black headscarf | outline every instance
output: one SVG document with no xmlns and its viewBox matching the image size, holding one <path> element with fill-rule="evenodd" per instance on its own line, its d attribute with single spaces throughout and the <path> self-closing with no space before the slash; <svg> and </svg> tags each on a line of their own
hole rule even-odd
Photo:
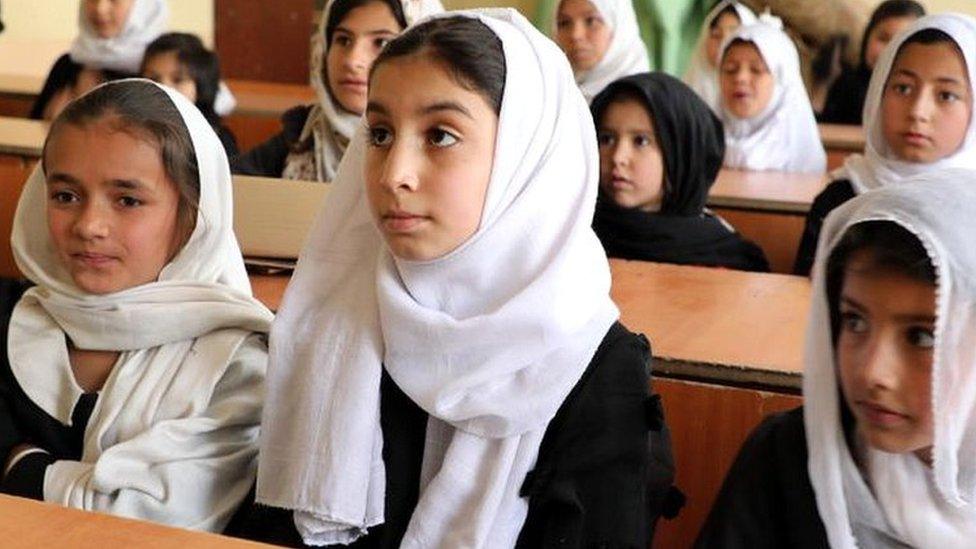
<svg viewBox="0 0 976 549">
<path fill-rule="evenodd" d="M 594 228 L 610 257 L 673 263 L 728 267 L 745 270 L 767 271 L 769 266 L 761 249 L 742 238 L 717 217 L 704 210 L 709 192 L 722 166 L 725 150 L 724 130 L 721 121 L 693 90 L 676 78 L 663 73 L 642 73 L 617 80 L 594 98 L 591 108 L 598 130 L 607 107 L 622 94 L 639 97 L 649 111 L 664 164 L 664 190 L 660 211 L 653 213 L 619 207 L 608 197 L 601 195 L 596 206 Z"/>
</svg>

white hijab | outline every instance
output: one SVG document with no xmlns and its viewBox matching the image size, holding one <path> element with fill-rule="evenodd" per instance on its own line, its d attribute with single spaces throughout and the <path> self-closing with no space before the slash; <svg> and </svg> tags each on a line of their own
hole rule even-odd
<svg viewBox="0 0 976 549">
<path fill-rule="evenodd" d="M 151 42 L 165 32 L 168 24 L 169 11 L 166 0 L 134 0 L 132 7 L 122 31 L 118 36 L 106 39 L 100 37 L 92 28 L 85 14 L 84 2 L 79 0 L 79 33 L 73 42 L 69 53 L 72 60 L 82 65 L 130 74 L 137 74 L 146 48 Z"/>
<path fill-rule="evenodd" d="M 757 23 L 757 17 L 751 9 L 737 0 L 721 0 L 709 13 L 705 19 L 692 57 L 683 80 L 716 112 L 720 111 L 721 99 L 718 70 L 709 62 L 706 45 L 710 32 L 710 27 L 715 20 L 726 8 L 733 7 L 740 21 L 740 27 Z"/>
<path fill-rule="evenodd" d="M 804 418 L 809 455 L 808 470 L 831 548 L 878 547 L 878 540 L 898 540 L 913 547 L 968 548 L 976 537 L 976 277 L 976 248 L 971 243 L 976 227 L 973 206 L 976 202 L 976 172 L 959 170 L 928 171 L 905 185 L 886 187 L 860 196 L 831 213 L 821 234 L 813 281 L 813 298 L 805 352 L 804 391 L 805 403 Z M 935 266 L 938 278 L 935 342 L 931 388 L 917 388 L 932 391 L 934 426 L 933 469 L 926 468 L 914 454 L 890 454 L 867 448 L 863 454 L 869 472 L 867 483 L 852 458 L 841 425 L 839 395 L 826 292 L 826 265 L 829 254 L 852 225 L 869 220 L 892 220 L 919 237 Z"/>
<path fill-rule="evenodd" d="M 774 92 L 765 110 L 751 119 L 738 119 L 723 106 L 720 113 L 726 132 L 726 167 L 746 170 L 820 173 L 826 171 L 826 154 L 819 135 L 814 113 L 801 76 L 799 58 L 795 45 L 784 31 L 778 17 L 763 16 L 757 24 L 742 26 L 723 42 L 720 59 L 734 40 L 743 40 L 754 44 L 764 59 L 774 80 Z"/>
<path fill-rule="evenodd" d="M 575 74 L 576 81 L 588 103 L 613 81 L 631 75 L 650 71 L 650 65 L 646 47 L 641 38 L 636 15 L 631 0 L 589 0 L 601 15 L 613 34 L 608 48 L 603 57 L 592 69 Z M 557 30 L 559 8 L 561 4 L 561 0 L 554 4 L 551 36 L 555 37 Z"/>
<path fill-rule="evenodd" d="M 917 20 L 890 42 L 881 55 L 872 74 L 863 111 L 866 133 L 865 153 L 861 155 L 852 155 L 847 158 L 843 167 L 832 173 L 832 179 L 849 179 L 856 193 L 860 193 L 891 184 L 898 184 L 907 179 L 928 171 L 949 168 L 976 169 L 976 126 L 970 122 L 964 141 L 958 150 L 947 157 L 928 164 L 913 163 L 900 160 L 891 152 L 883 136 L 881 102 L 897 54 L 906 40 L 923 29 L 937 29 L 946 33 L 956 42 L 963 54 L 969 76 L 976 74 L 976 21 L 971 16 L 949 13 L 926 16 Z"/>
<path fill-rule="evenodd" d="M 609 296 L 609 266 L 591 226 L 597 190 L 599 162 L 591 114 L 576 85 L 564 53 L 513 9 L 445 13 L 479 19 L 491 29 L 503 43 L 507 71 L 490 182 L 478 231 L 455 251 L 426 263 L 393 258 L 370 216 L 363 180 L 365 132 L 358 133 L 341 165 L 332 193 L 312 230 L 272 331 L 269 393 L 263 424 L 257 498 L 263 504 L 295 510 L 296 523 L 307 544 L 348 543 L 384 520 L 385 472 L 379 416 L 381 371 L 384 367 L 399 387 L 429 415 L 419 500 L 401 547 L 511 547 L 527 515 L 527 502 L 517 492 L 535 462 L 546 426 L 579 379 L 619 313 Z"/>
<path fill-rule="evenodd" d="M 232 226 L 232 187 L 227 158 L 220 141 L 200 112 L 178 92 L 160 86 L 177 107 L 192 139 L 199 169 L 200 193 L 196 225 L 186 245 L 162 270 L 157 281 L 105 295 L 91 295 L 78 288 L 55 254 L 46 223 L 47 188 L 41 163 L 25 185 L 16 210 L 11 240 L 17 266 L 36 286 L 28 290 L 17 304 L 10 319 L 7 352 L 12 372 L 30 399 L 59 422 L 70 426 L 72 412 L 82 392 L 70 374 L 67 339 L 83 350 L 122 351 L 86 428 L 82 462 L 58 461 L 45 475 L 45 498 L 74 507 L 217 531 L 237 504 L 250 487 L 249 471 L 254 455 L 253 442 L 235 450 L 234 443 L 253 439 L 256 422 L 222 425 L 201 414 L 245 339 L 255 333 L 268 333 L 273 315 L 253 297 Z M 236 394 L 236 415 L 259 409 L 260 385 Z M 139 79 L 112 81 L 104 86 L 125 86 Z M 218 499 L 235 491 L 232 503 Z M 263 362 L 253 376 L 263 377 Z M 226 493 L 213 493 L 215 483 Z"/>
<path fill-rule="evenodd" d="M 332 8 L 337 0 L 330 0 L 323 11 L 318 28 L 311 38 L 310 82 L 318 100 L 309 114 L 299 140 L 304 141 L 311 138 L 314 142 L 311 151 L 288 154 L 282 178 L 289 179 L 329 182 L 335 179 L 339 163 L 362 117 L 343 109 L 332 96 L 328 83 L 323 77 L 327 54 L 326 31 Z M 444 8 L 439 0 L 400 0 L 408 28 L 423 17 L 443 12 Z"/>
</svg>

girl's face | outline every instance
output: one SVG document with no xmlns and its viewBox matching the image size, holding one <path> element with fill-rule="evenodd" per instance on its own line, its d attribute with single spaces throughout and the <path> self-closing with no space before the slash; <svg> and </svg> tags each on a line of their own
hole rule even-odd
<svg viewBox="0 0 976 549">
<path fill-rule="evenodd" d="M 492 169 L 498 117 L 483 96 L 461 85 L 436 61 L 423 54 L 388 60 L 373 73 L 366 112 L 369 144 L 364 169 L 365 184 L 373 216 L 392 253 L 402 259 L 424 261 L 444 256 L 468 240 L 478 230 Z"/>
<path fill-rule="evenodd" d="M 177 52 L 171 51 L 155 55 L 145 60 L 142 76 L 161 84 L 175 89 L 188 99 L 191 103 L 195 103 L 197 98 L 197 86 L 184 65 L 180 62 Z"/>
<path fill-rule="evenodd" d="M 857 429 L 866 442 L 876 449 L 892 453 L 915 452 L 924 459 L 933 443 L 933 426 L 931 396 L 931 374 L 933 358 L 935 316 L 935 286 L 899 273 L 881 270 L 873 266 L 867 252 L 853 253 L 845 271 L 840 303 L 841 327 L 836 346 L 836 357 L 844 398 L 857 421 Z"/>
<path fill-rule="evenodd" d="M 712 67 L 718 68 L 720 48 L 725 38 L 732 33 L 739 27 L 741 23 L 739 18 L 736 14 L 728 12 L 722 12 L 714 21 L 710 27 L 708 35 L 705 42 L 707 60 Z"/>
<path fill-rule="evenodd" d="M 575 73 L 589 70 L 596 66 L 606 53 L 609 47 L 612 36 L 612 31 L 597 8 L 587 0 L 562 0 L 556 16 L 557 29 L 556 42 L 567 56 Z"/>
<path fill-rule="evenodd" d="M 905 16 L 903 17 L 891 17 L 883 20 L 873 28 L 866 42 L 864 55 L 866 64 L 868 68 L 873 69 L 882 52 L 889 42 L 902 30 L 916 20 L 913 16 Z"/>
<path fill-rule="evenodd" d="M 342 109 L 354 114 L 361 115 L 366 108 L 368 79 L 370 68 L 384 46 L 401 32 L 399 24 L 388 6 L 384 2 L 376 1 L 352 9 L 336 27 L 327 50 L 324 76 L 333 98 Z"/>
<path fill-rule="evenodd" d="M 751 43 L 736 43 L 727 49 L 721 65 L 720 80 L 723 101 L 726 109 L 737 118 L 744 119 L 753 118 L 763 112 L 772 99 L 775 83 L 773 76 L 757 47 Z"/>
<path fill-rule="evenodd" d="M 118 128 L 113 119 L 101 119 L 80 127 L 65 124 L 52 138 L 46 150 L 45 167 L 47 186 L 47 221 L 52 244 L 63 266 L 79 289 L 92 294 L 109 294 L 154 281 L 182 245 L 183 235 L 177 230 L 177 212 L 179 197 L 176 184 L 166 175 L 158 145 L 141 136 Z M 124 157 L 125 162 L 114 161 Z"/>
<path fill-rule="evenodd" d="M 891 151 L 901 160 L 917 163 L 931 163 L 955 153 L 963 143 L 969 126 L 972 110 L 972 92 L 969 78 L 963 57 L 954 45 L 946 43 L 923 44 L 912 43 L 904 46 L 897 56 L 883 92 L 881 110 L 883 136 Z"/>
<path fill-rule="evenodd" d="M 635 98 L 625 98 L 610 103 L 603 114 L 598 131 L 600 158 L 601 188 L 604 194 L 612 199 L 619 207 L 654 212 L 660 210 L 664 192 L 664 165 L 661 151 L 656 140 L 653 123 L 645 106 Z"/>
<path fill-rule="evenodd" d="M 122 33 L 135 0 L 84 0 L 84 10 L 85 16 L 92 28 L 100 38 L 107 39 L 115 37 Z"/>
</svg>

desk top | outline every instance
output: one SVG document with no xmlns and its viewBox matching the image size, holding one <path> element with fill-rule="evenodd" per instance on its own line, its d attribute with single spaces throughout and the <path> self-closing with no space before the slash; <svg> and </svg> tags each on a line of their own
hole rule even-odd
<svg viewBox="0 0 976 549">
<path fill-rule="evenodd" d="M 722 169 L 719 174 L 709 194 L 708 205 L 714 207 L 721 207 L 767 211 L 778 213 L 805 214 L 816 197 L 826 186 L 828 179 L 825 174 L 811 174 L 764 171 L 747 171 Z"/>
<path fill-rule="evenodd" d="M 45 139 L 47 134 L 48 124 L 44 122 L 20 118 L 0 117 L 0 153 L 5 154 L 37 158 L 41 156 Z"/>
<path fill-rule="evenodd" d="M 108 547 L 123 547 L 201 549 L 261 548 L 270 546 L 212 534 L 174 528 L 146 522 L 121 518 L 105 514 L 87 512 L 63 507 L 53 504 L 0 495 L 0 538 L 4 547 L 10 549 L 48 547 L 65 547 L 102 549 Z"/>
<path fill-rule="evenodd" d="M 309 85 L 289 84 L 243 80 L 228 80 L 227 84 L 233 93 L 238 103 L 237 107 L 233 114 L 242 115 L 277 117 L 294 106 L 315 103 L 316 99 L 314 90 Z"/>
<path fill-rule="evenodd" d="M 826 149 L 843 150 L 857 152 L 863 151 L 865 146 L 865 134 L 862 126 L 834 124 L 819 124 L 818 126 L 820 133 L 821 139 Z"/>
</svg>

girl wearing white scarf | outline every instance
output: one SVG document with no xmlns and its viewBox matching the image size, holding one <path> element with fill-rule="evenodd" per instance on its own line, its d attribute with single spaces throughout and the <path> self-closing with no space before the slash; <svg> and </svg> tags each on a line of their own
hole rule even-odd
<svg viewBox="0 0 976 549">
<path fill-rule="evenodd" d="M 595 65 L 585 70 L 574 67 L 576 81 L 588 103 L 612 82 L 620 78 L 650 71 L 650 65 L 646 47 L 641 38 L 636 16 L 631 0 L 583 0 L 591 4 L 602 18 L 602 24 L 607 26 L 611 36 L 607 48 Z M 568 35 L 564 41 L 560 27 L 560 11 L 564 1 L 560 1 L 555 4 L 555 11 L 551 36 L 566 50 L 571 47 L 572 39 Z"/>
<path fill-rule="evenodd" d="M 794 269 L 795 274 L 807 275 L 810 271 L 820 229 L 824 220 L 831 210 L 858 194 L 890 185 L 896 185 L 930 171 L 952 168 L 976 169 L 976 125 L 971 123 L 972 95 L 971 75 L 976 74 L 976 19 L 965 15 L 948 13 L 927 16 L 917 20 L 890 43 L 882 53 L 872 75 L 863 112 L 866 134 L 865 153 L 849 156 L 842 167 L 831 174 L 832 182 L 815 199 L 808 214 Z M 962 66 L 958 77 L 967 81 L 957 87 L 967 90 L 957 104 L 969 103 L 967 109 L 948 109 L 937 119 L 931 114 L 938 107 L 932 107 L 936 96 L 943 92 L 954 92 L 958 90 L 939 84 L 941 88 L 931 93 L 930 105 L 921 109 L 929 113 L 926 120 L 919 120 L 917 126 L 927 126 L 923 131 L 936 133 L 940 142 L 949 140 L 950 126 L 962 130 L 958 147 L 929 162 L 923 162 L 901 158 L 884 137 L 884 114 L 883 105 L 886 95 L 895 95 L 894 89 L 887 91 L 900 52 L 910 44 L 929 45 L 944 44 L 937 42 L 930 44 L 915 41 L 920 32 L 938 31 L 948 36 L 954 44 L 945 44 L 951 50 L 945 56 L 958 56 Z M 940 68 L 936 77 L 951 76 Z M 929 83 L 918 82 L 913 87 L 920 89 Z M 911 113 L 893 115 L 903 117 L 919 116 Z M 905 67 L 920 75 L 918 67 Z"/>
<path fill-rule="evenodd" d="M 525 523 L 549 536 L 560 529 L 544 518 L 550 509 L 529 495 L 551 485 L 539 449 L 562 432 L 548 428 L 588 369 L 595 377 L 613 369 L 609 360 L 633 374 L 633 383 L 605 382 L 631 403 L 643 403 L 646 396 L 645 358 L 635 337 L 616 323 L 619 313 L 609 297 L 610 281 L 608 263 L 590 226 L 598 185 L 598 156 L 592 119 L 562 52 L 513 9 L 451 13 L 436 17 L 390 42 L 374 68 L 370 93 L 371 117 L 394 121 L 425 111 L 423 103 L 393 103 L 418 88 L 413 81 L 399 91 L 378 76 L 407 62 L 433 84 L 451 89 L 428 99 L 441 107 L 476 112 L 452 94 L 479 93 L 472 105 L 498 112 L 493 155 L 478 226 L 454 250 L 428 260 L 409 260 L 394 254 L 392 235 L 386 243 L 371 215 L 373 154 L 449 155 L 462 153 L 414 152 L 368 152 L 389 134 L 413 144 L 413 131 L 375 126 L 355 137 L 301 257 L 273 329 L 268 401 L 263 419 L 257 502 L 287 510 L 305 544 L 349 543 L 397 519 L 389 509 L 406 508 L 401 527 L 382 547 L 511 547 L 523 541 Z M 595 545 L 646 544 L 647 512 L 641 492 L 644 476 L 634 470 L 602 505 L 569 487 L 565 490 L 588 506 L 562 531 Z M 604 475 L 622 462 L 646 463 L 647 431 L 640 409 L 605 403 L 617 420 L 608 424 L 601 415 L 595 434 L 580 437 L 611 456 L 582 466 L 600 484 L 617 486 Z M 402 395 L 403 406 L 422 415 L 416 465 L 417 484 L 403 478 L 405 455 L 390 454 L 404 430 L 386 426 L 408 414 L 387 411 L 387 391 Z M 627 442 L 635 453 L 626 456 L 595 439 L 626 424 L 639 425 Z M 489 62 L 498 86 L 499 97 L 475 84 Z M 407 504 L 391 500 L 391 488 L 406 483 L 417 492 Z M 440 225 L 461 214 L 442 203 L 438 210 L 428 189 L 428 207 L 440 212 Z M 473 178 L 469 162 L 447 168 L 458 178 Z M 603 513 L 613 515 L 613 525 L 579 524 Z M 423 172 L 403 173 L 424 190 Z M 614 353 L 624 348 L 626 358 L 597 359 Z M 538 465 L 536 489 L 526 477 Z M 460 143 L 476 139 L 463 133 Z"/>
<path fill-rule="evenodd" d="M 971 209 L 976 200 L 976 171 L 937 170 L 912 179 L 909 185 L 888 187 L 860 196 L 837 209 L 828 219 L 821 238 L 813 282 L 813 297 L 806 343 L 802 409 L 771 417 L 750 438 L 728 476 L 698 546 L 747 547 L 774 546 L 851 548 L 908 547 L 944 549 L 970 547 L 976 536 L 976 361 L 974 338 L 976 299 L 972 282 L 976 259 L 970 236 L 976 228 Z M 896 300 L 872 294 L 871 285 L 901 292 Z M 897 238 L 900 244 L 879 248 L 878 242 Z M 890 416 L 910 418 L 895 423 Z M 759 539 L 779 541 L 763 545 Z"/>
<path fill-rule="evenodd" d="M 720 19 L 731 12 L 732 16 L 738 19 L 738 26 L 744 26 L 753 24 L 757 22 L 756 16 L 752 10 L 737 0 L 721 0 L 709 13 L 706 17 L 697 43 L 683 81 L 690 86 L 716 113 L 720 112 L 721 95 L 719 87 L 718 51 L 714 59 L 709 56 L 709 43 L 717 39 L 716 51 L 724 40 L 724 31 L 719 25 Z"/>
<path fill-rule="evenodd" d="M 353 112 L 344 107 L 334 95 L 326 75 L 327 58 L 330 46 L 327 42 L 329 27 L 338 27 L 343 22 L 334 20 L 341 4 L 350 0 L 330 0 L 323 11 L 317 32 L 311 38 L 310 68 L 309 77 L 318 101 L 312 107 L 298 107 L 286 113 L 282 119 L 284 131 L 245 155 L 235 166 L 235 172 L 297 180 L 331 182 L 335 177 L 339 163 L 362 117 L 362 112 Z M 338 17 L 345 18 L 353 10 L 376 2 L 389 8 L 390 14 L 402 31 L 422 17 L 444 11 L 439 0 L 373 0 L 373 2 L 361 2 L 351 9 L 343 9 Z M 363 36 L 360 40 L 374 40 L 373 36 Z"/>
<path fill-rule="evenodd" d="M 765 16 L 757 24 L 742 26 L 726 39 L 721 49 L 720 77 L 723 98 L 721 117 L 725 126 L 727 147 L 725 166 L 729 168 L 762 171 L 766 170 L 817 173 L 826 171 L 826 154 L 821 142 L 813 110 L 801 77 L 799 58 L 795 45 L 782 29 L 782 25 L 778 18 Z M 772 94 L 766 105 L 756 114 L 743 119 L 730 111 L 730 98 L 743 67 L 732 73 L 735 67 L 728 66 L 728 56 L 733 48 L 746 48 L 750 45 L 755 47 L 772 78 Z"/>
<path fill-rule="evenodd" d="M 188 135 L 199 183 L 195 222 L 185 242 L 151 282 L 128 287 L 121 275 L 100 275 L 108 283 L 120 279 L 122 288 L 105 294 L 83 291 L 48 227 L 49 191 L 44 162 L 33 172 L 22 193 L 14 221 L 12 244 L 18 267 L 36 286 L 26 292 L 14 309 L 6 336 L 10 374 L 3 377 L 1 410 L 29 406 L 38 422 L 26 424 L 23 415 L 0 417 L 1 447 L 26 442 L 36 447 L 11 457 L 4 475 L 6 484 L 19 477 L 36 485 L 28 490 L 48 502 L 190 528 L 220 532 L 251 488 L 256 467 L 257 437 L 267 356 L 264 335 L 270 329 L 271 313 L 253 297 L 232 227 L 232 184 L 224 149 L 203 115 L 180 94 L 145 80 L 124 80 L 103 85 L 71 105 L 53 125 L 48 142 L 69 129 L 96 130 L 106 117 L 116 116 L 126 130 L 149 132 L 138 124 L 155 116 L 157 124 L 180 124 Z M 107 377 L 96 394 L 74 375 L 74 349 L 119 354 Z M 77 447 L 64 452 L 43 445 L 47 430 L 77 429 L 78 420 L 85 426 Z M 130 221 L 114 235 L 91 235 L 85 249 L 109 249 L 109 238 L 127 238 L 122 232 L 138 231 L 139 221 Z M 96 399 L 87 419 L 79 409 L 95 395 Z M 24 479 L 27 470 L 35 470 L 36 479 Z M 11 433 L 23 435 L 22 440 L 7 440 Z"/>
</svg>

